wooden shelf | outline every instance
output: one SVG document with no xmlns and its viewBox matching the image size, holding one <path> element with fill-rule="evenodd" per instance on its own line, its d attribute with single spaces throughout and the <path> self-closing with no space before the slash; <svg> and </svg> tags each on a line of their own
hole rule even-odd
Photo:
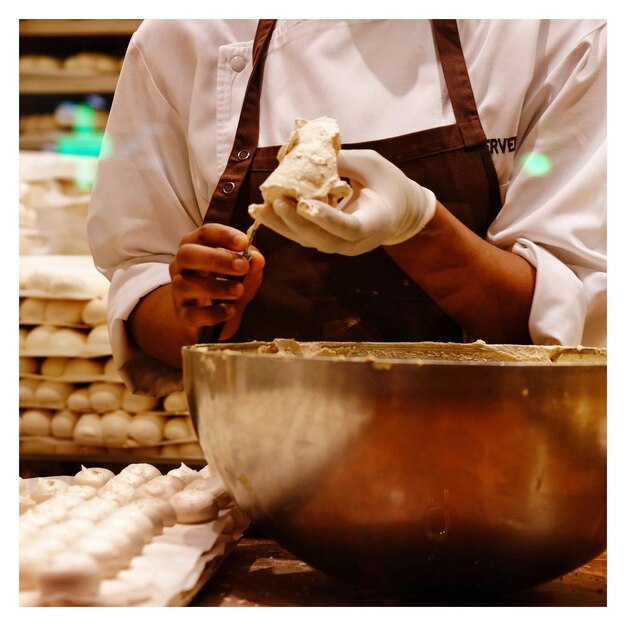
<svg viewBox="0 0 626 626">
<path fill-rule="evenodd" d="M 113 93 L 116 87 L 118 79 L 118 74 L 101 74 L 69 75 L 65 76 L 60 72 L 52 74 L 20 74 L 19 88 L 20 94 L 51 94 L 74 93 Z"/>
<path fill-rule="evenodd" d="M 87 36 L 110 35 L 132 35 L 143 20 L 139 19 L 134 20 L 130 19 L 26 19 L 20 21 L 19 32 L 21 36 Z"/>
</svg>

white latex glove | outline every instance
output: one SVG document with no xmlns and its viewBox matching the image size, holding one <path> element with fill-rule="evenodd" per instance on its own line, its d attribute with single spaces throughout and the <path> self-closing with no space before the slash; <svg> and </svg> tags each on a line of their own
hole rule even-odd
<svg viewBox="0 0 626 626">
<path fill-rule="evenodd" d="M 368 252 L 382 245 L 392 245 L 400 243 L 414 236 L 428 223 L 435 213 L 436 199 L 434 193 L 410 179 L 397 167 L 373 150 L 345 150 L 338 154 L 338 169 L 341 176 L 349 178 L 353 193 L 336 207 L 311 199 L 301 199 L 298 203 L 288 198 L 276 200 L 271 207 L 256 207 L 249 211 L 253 218 L 282 235 L 307 247 L 313 247 L 323 252 L 354 256 Z"/>
</svg>

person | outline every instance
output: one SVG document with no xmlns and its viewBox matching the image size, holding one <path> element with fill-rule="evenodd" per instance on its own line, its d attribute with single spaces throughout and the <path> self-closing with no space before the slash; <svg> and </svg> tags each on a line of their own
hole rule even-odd
<svg viewBox="0 0 626 626">
<path fill-rule="evenodd" d="M 129 44 L 106 128 L 108 153 L 101 156 L 88 214 L 88 235 L 95 265 L 109 280 L 109 328 L 115 361 L 127 385 L 137 393 L 164 395 L 181 385 L 181 347 L 204 340 L 237 342 L 288 337 L 300 340 L 371 341 L 471 341 L 604 346 L 606 339 L 606 23 L 600 20 L 248 20 L 144 20 Z M 302 211 L 287 199 L 249 214 L 248 206 L 262 201 L 258 186 L 277 165 L 277 150 L 290 136 L 295 120 L 324 116 L 337 120 L 342 134 L 338 173 L 356 190 L 340 211 L 320 205 Z M 246 230 L 255 218 L 260 224 L 248 258 Z"/>
</svg>

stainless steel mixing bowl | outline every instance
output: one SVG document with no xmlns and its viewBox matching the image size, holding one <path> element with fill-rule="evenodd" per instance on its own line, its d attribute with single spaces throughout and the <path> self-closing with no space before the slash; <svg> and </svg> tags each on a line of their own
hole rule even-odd
<svg viewBox="0 0 626 626">
<path fill-rule="evenodd" d="M 411 592 L 436 588 L 510 590 L 536 585 L 574 569 L 601 552 L 606 547 L 606 351 L 595 349 L 424 343 L 388 344 L 298 343 L 287 339 L 268 343 L 195 345 L 183 349 L 185 389 L 201 447 L 242 510 L 266 533 L 313 567 L 349 581 L 376 588 Z"/>
</svg>

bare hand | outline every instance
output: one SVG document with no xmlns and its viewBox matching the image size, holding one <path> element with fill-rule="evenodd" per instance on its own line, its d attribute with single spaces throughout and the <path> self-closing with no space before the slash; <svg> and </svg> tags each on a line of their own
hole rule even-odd
<svg viewBox="0 0 626 626">
<path fill-rule="evenodd" d="M 244 309 L 255 296 L 261 284 L 265 260 L 258 250 L 250 248 L 251 258 L 249 262 L 241 254 L 249 244 L 245 234 L 229 226 L 218 224 L 207 224 L 191 232 L 181 240 L 177 253 L 170 265 L 173 304 L 178 319 L 184 326 L 194 328 L 199 333 L 201 327 L 225 323 L 220 339 L 226 339 L 234 334 L 239 327 Z M 243 281 L 228 278 L 245 276 Z"/>
</svg>

